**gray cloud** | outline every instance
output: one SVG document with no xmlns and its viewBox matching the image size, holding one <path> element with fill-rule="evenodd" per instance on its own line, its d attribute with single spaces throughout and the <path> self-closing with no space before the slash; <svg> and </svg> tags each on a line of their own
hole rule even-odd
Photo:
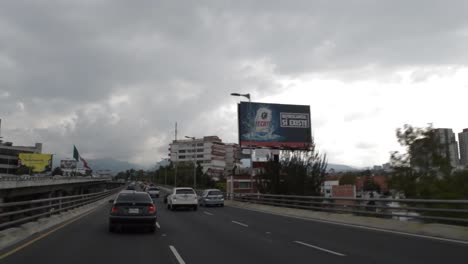
<svg viewBox="0 0 468 264">
<path fill-rule="evenodd" d="M 223 108 L 238 101 L 228 96 L 231 91 L 251 92 L 256 99 L 282 91 L 283 87 L 277 83 L 277 79 L 316 73 L 337 79 L 370 78 L 387 73 L 389 69 L 418 65 L 465 65 L 468 58 L 465 48 L 468 41 L 468 20 L 464 11 L 468 9 L 466 1 L 453 2 L 449 5 L 442 1 L 379 1 L 349 1 L 333 3 L 329 1 L 259 1 L 247 2 L 231 1 L 197 2 L 144 1 L 136 3 L 125 1 L 41 1 L 24 3 L 17 1 L 5 1 L 0 4 L 0 112 L 4 121 L 4 135 L 18 142 L 42 141 L 50 151 L 66 155 L 71 144 L 77 144 L 90 157 L 111 157 L 146 163 L 166 155 L 168 143 L 172 137 L 174 121 L 179 121 L 183 133 L 195 135 L 218 134 L 228 140 L 236 140 L 236 125 L 231 112 Z M 360 117 L 350 114 L 349 120 Z"/>
</svg>

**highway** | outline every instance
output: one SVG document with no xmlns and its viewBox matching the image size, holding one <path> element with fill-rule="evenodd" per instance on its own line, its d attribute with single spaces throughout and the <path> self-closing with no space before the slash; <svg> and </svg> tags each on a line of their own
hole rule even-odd
<svg viewBox="0 0 468 264">
<path fill-rule="evenodd" d="M 98 263 L 126 264 L 149 263 L 230 263 L 234 264 L 245 263 L 423 263 L 465 263 L 468 256 L 468 244 L 464 244 L 402 235 L 272 215 L 233 207 L 215 208 L 200 207 L 198 211 L 179 211 L 173 212 L 166 209 L 161 199 L 157 199 L 158 219 L 158 229 L 155 234 L 140 232 L 131 229 L 121 233 L 109 233 L 107 223 L 110 204 L 100 207 L 88 214 L 38 239 L 39 235 L 0 252 L 0 263 L 5 264 L 30 263 L 66 264 L 85 263 L 91 264 Z"/>
</svg>

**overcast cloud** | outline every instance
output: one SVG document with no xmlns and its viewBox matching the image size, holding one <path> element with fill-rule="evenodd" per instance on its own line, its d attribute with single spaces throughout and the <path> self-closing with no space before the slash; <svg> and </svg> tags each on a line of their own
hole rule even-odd
<svg viewBox="0 0 468 264">
<path fill-rule="evenodd" d="M 179 136 L 219 135 L 224 141 L 236 142 L 237 138 L 235 106 L 239 99 L 229 96 L 229 92 L 250 92 L 255 101 L 311 105 L 314 134 L 320 150 L 328 154 L 330 162 L 359 166 L 367 166 L 387 162 L 390 151 L 398 148 L 394 134 L 396 128 L 406 123 L 454 128 L 456 132 L 468 126 L 466 115 L 466 99 L 468 95 L 468 1 L 135 1 L 81 1 L 1 1 L 0 6 L 0 117 L 2 121 L 2 137 L 17 144 L 44 143 L 44 150 L 62 157 L 70 157 L 74 143 L 87 159 L 112 158 L 149 165 L 167 156 L 168 144 L 173 137 L 175 121 L 179 123 Z"/>
</svg>

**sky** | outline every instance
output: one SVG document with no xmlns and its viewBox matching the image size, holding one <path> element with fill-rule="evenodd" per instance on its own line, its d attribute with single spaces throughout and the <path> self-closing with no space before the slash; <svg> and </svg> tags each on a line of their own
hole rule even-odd
<svg viewBox="0 0 468 264">
<path fill-rule="evenodd" d="M 468 1 L 438 1 L 424 0 L 402 1 L 311 1 L 111 1 L 95 0 L 65 1 L 7 1 L 0 2 L 0 115 L 4 140 L 20 145 L 44 144 L 44 151 L 64 158 L 71 157 L 74 143 L 86 159 L 111 158 L 149 166 L 167 157 L 169 143 L 174 137 L 174 124 L 178 121 L 179 137 L 217 135 L 227 142 L 238 142 L 236 105 L 242 98 L 229 96 L 230 92 L 250 93 L 254 102 L 262 102 L 310 105 L 313 133 L 319 152 L 327 154 L 329 162 L 364 167 L 387 162 L 391 151 L 400 149 L 395 136 L 395 129 L 406 124 L 452 128 L 457 133 L 468 126 L 466 107 L 468 95 Z"/>
</svg>

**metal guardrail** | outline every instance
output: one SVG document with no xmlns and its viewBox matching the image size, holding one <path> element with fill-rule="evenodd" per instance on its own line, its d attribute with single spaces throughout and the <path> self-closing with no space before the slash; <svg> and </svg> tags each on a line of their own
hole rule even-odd
<svg viewBox="0 0 468 264">
<path fill-rule="evenodd" d="M 364 215 L 377 217 L 424 221 L 427 222 L 442 222 L 446 223 L 468 225 L 468 200 L 413 199 L 409 199 L 355 198 L 330 198 L 314 196 L 280 195 L 249 193 L 251 194 L 226 193 L 226 198 L 236 201 L 259 204 L 312 210 L 329 212 L 348 213 L 356 215 Z"/>
<path fill-rule="evenodd" d="M 27 222 L 34 221 L 40 218 L 47 217 L 52 215 L 88 204 L 92 203 L 116 193 L 122 189 L 121 187 L 101 192 L 88 194 L 58 197 L 52 198 L 26 201 L 5 203 L 0 203 L 0 230 L 10 227 L 13 227 Z"/>
<path fill-rule="evenodd" d="M 55 180 L 59 181 L 70 180 L 94 180 L 92 179 L 99 180 L 107 180 L 111 178 L 106 177 L 101 177 L 79 176 L 75 176 L 71 177 L 65 176 L 16 176 L 1 176 L 0 174 L 0 182 L 25 181 L 42 181 Z"/>
</svg>

